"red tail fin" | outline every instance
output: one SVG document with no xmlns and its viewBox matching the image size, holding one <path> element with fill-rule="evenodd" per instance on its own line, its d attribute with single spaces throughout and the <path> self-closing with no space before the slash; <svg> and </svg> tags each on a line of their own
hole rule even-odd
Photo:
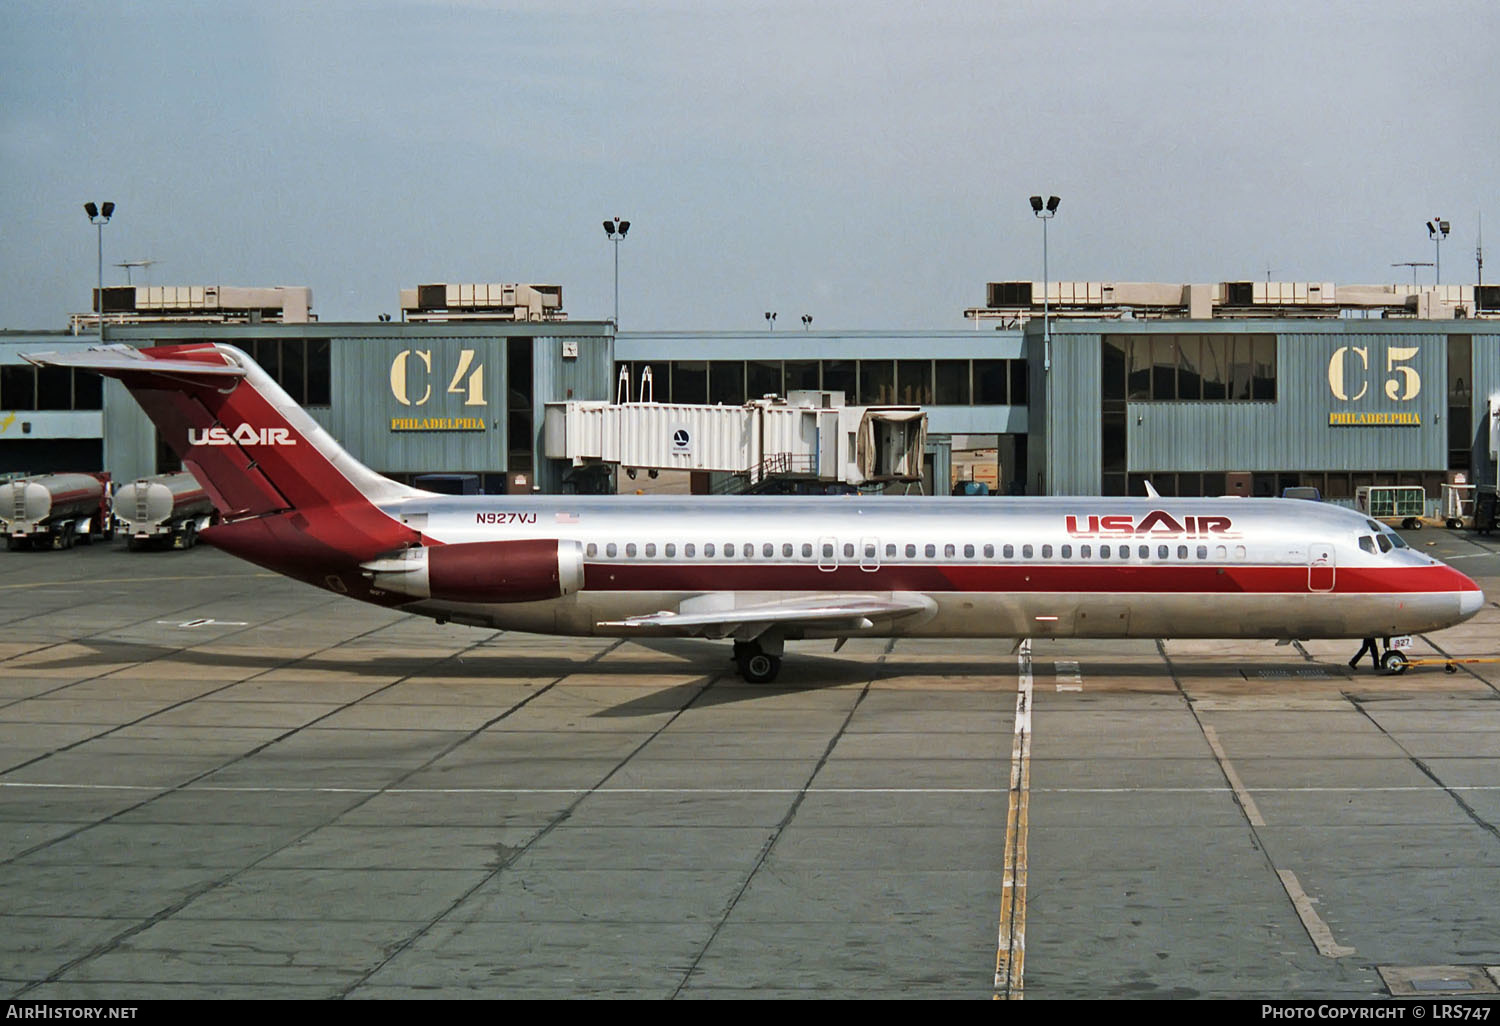
<svg viewBox="0 0 1500 1026">
<path fill-rule="evenodd" d="M 75 353 L 27 356 L 34 363 L 92 370 L 121 380 L 212 498 L 224 524 L 203 537 L 263 565 L 272 565 L 271 553 L 263 550 L 274 534 L 276 546 L 314 544 L 324 567 L 332 554 L 359 561 L 418 541 L 420 536 L 377 507 L 424 494 L 377 475 L 354 459 L 250 358 L 232 346 L 200 343 L 137 350 L 122 346 L 108 346 Z M 303 558 L 313 553 L 275 558 L 276 569 L 287 572 L 287 558 Z M 229 530 L 250 519 L 264 520 L 255 529 Z"/>
</svg>

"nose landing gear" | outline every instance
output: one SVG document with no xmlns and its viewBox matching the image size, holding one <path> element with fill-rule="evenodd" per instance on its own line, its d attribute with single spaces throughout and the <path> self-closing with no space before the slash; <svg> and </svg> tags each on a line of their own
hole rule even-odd
<svg viewBox="0 0 1500 1026">
<path fill-rule="evenodd" d="M 1372 668 L 1393 675 L 1399 675 L 1407 670 L 1409 663 L 1407 656 L 1400 650 L 1391 647 L 1391 638 L 1387 637 L 1383 638 L 1383 652 L 1374 637 L 1368 637 L 1363 640 L 1361 648 L 1349 662 L 1350 669 L 1355 668 L 1363 656 L 1368 652 L 1372 662 Z"/>
</svg>

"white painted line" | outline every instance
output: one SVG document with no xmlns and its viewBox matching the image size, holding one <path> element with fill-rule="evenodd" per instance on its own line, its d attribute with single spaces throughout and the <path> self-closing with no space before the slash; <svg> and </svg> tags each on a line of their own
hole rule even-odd
<svg viewBox="0 0 1500 1026">
<path fill-rule="evenodd" d="M 1243 784 L 1234 768 L 1225 755 L 1214 728 L 1205 724 L 1203 728 L 1204 734 L 1236 797 L 1244 810 L 1251 825 L 1257 827 L 1266 826 L 1256 804 Z"/>
<path fill-rule="evenodd" d="M 1027 835 L 1029 819 L 1029 760 L 1032 720 L 1033 679 L 1030 640 L 1026 638 L 1018 648 L 1018 691 L 1013 741 L 1002 886 L 1002 902 L 998 935 L 994 998 L 998 1000 L 1021 1000 L 1024 996 L 1024 972 L 1027 865 Z"/>
<path fill-rule="evenodd" d="M 1278 875 L 1304 926 L 1321 955 L 1331 958 L 1335 958 L 1356 954 L 1357 948 L 1336 944 L 1330 929 L 1313 908 L 1315 901 L 1304 892 L 1295 874 L 1289 870 L 1278 870 Z"/>
</svg>

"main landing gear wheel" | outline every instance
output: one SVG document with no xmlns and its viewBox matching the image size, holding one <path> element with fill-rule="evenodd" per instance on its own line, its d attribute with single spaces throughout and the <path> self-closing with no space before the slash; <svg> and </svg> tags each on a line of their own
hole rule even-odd
<svg viewBox="0 0 1500 1026">
<path fill-rule="evenodd" d="M 758 643 L 752 642 L 747 643 L 737 642 L 734 648 L 734 657 L 741 675 L 747 683 L 756 684 L 771 683 L 779 673 L 782 661 L 780 657 L 766 653 Z"/>
<path fill-rule="evenodd" d="M 1404 673 L 1408 668 L 1408 661 L 1406 656 L 1398 650 L 1387 650 L 1382 656 L 1380 661 L 1382 670 L 1388 674 L 1397 675 Z"/>
</svg>

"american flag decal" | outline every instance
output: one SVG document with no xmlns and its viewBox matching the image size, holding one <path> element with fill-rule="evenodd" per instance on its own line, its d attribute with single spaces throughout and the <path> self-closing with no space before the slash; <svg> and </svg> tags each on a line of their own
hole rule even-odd
<svg viewBox="0 0 1500 1026">
<path fill-rule="evenodd" d="M 570 512 L 560 512 L 555 515 L 556 522 L 567 524 L 575 524 L 579 522 L 579 518 L 578 514 Z"/>
</svg>

